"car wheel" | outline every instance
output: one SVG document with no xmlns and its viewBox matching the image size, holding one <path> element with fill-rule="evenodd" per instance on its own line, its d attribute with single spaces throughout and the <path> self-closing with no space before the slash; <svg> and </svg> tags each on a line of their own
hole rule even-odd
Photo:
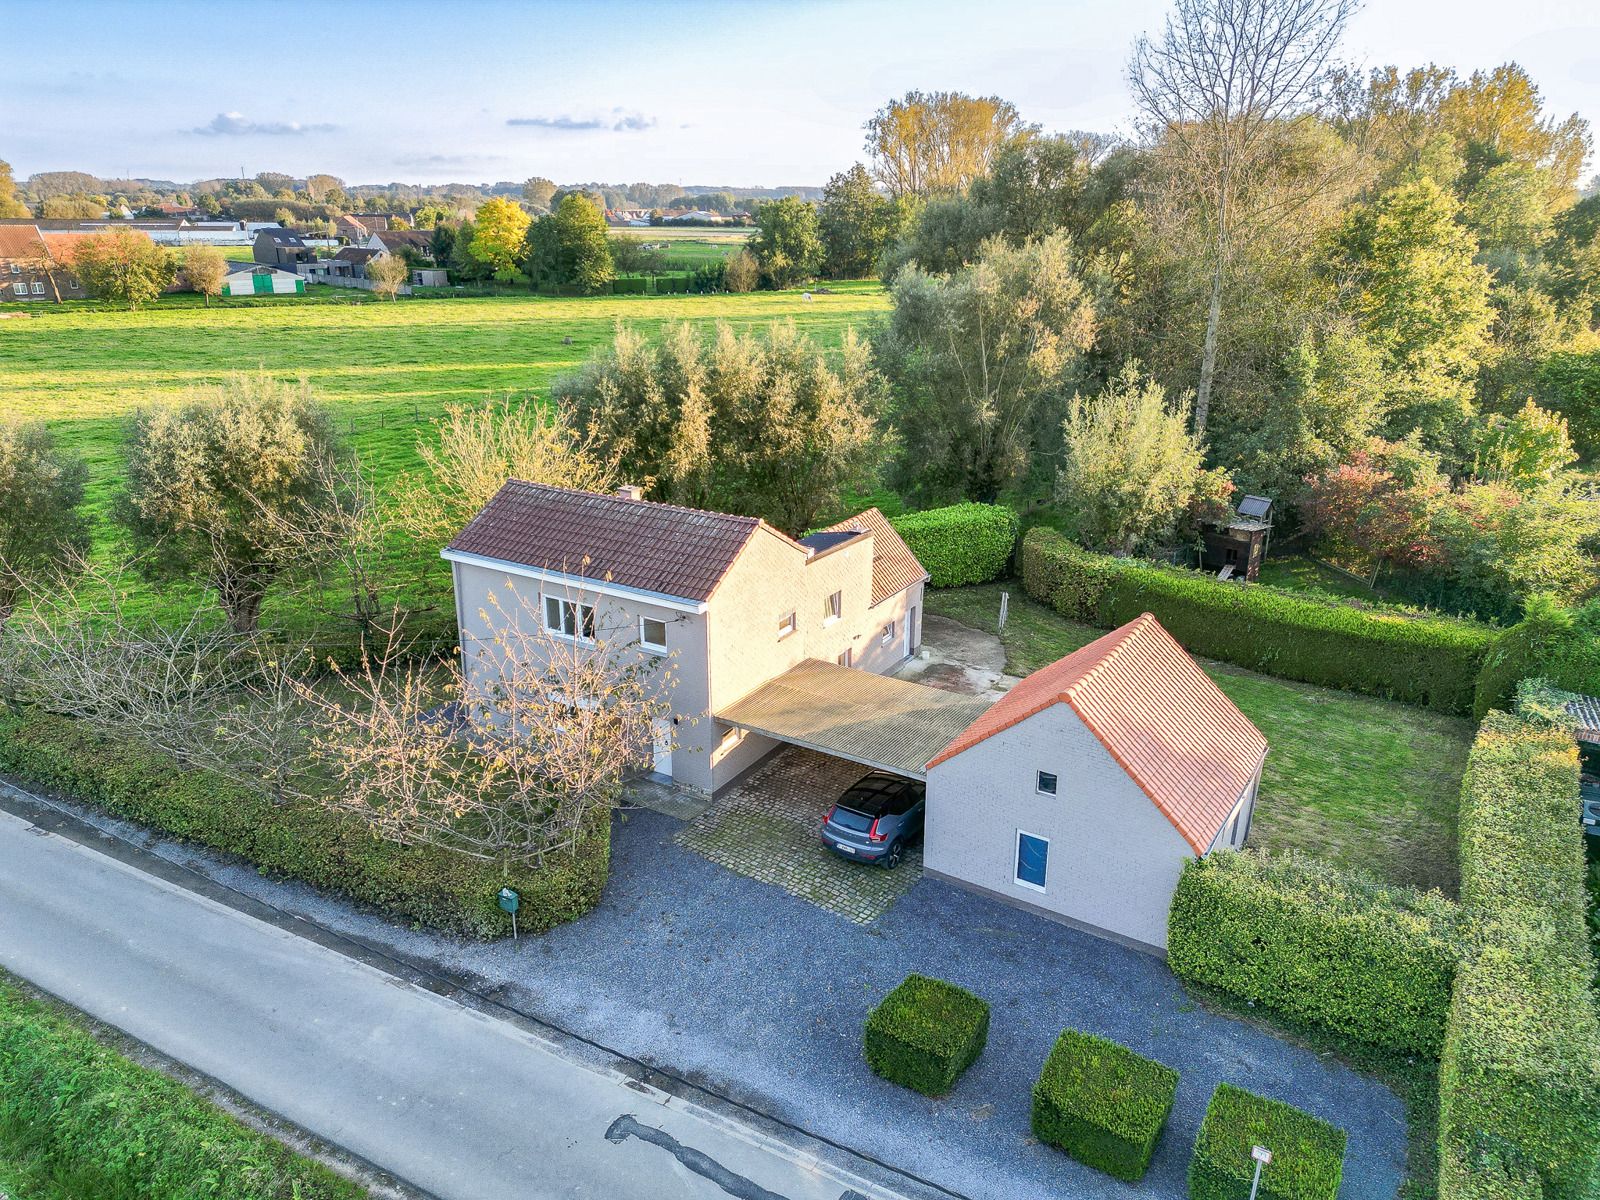
<svg viewBox="0 0 1600 1200">
<path fill-rule="evenodd" d="M 888 869 L 893 869 L 899 865 L 903 856 L 903 847 L 901 842 L 898 838 L 890 846 L 883 859 L 884 866 Z"/>
</svg>

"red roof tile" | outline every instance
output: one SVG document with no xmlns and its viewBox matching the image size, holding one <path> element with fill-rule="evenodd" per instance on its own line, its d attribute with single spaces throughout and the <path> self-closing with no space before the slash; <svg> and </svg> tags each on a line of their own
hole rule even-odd
<svg viewBox="0 0 1600 1200">
<path fill-rule="evenodd" d="M 25 260 L 39 257 L 43 245 L 41 232 L 35 225 L 17 224 L 15 225 L 0 225 L 0 259 L 14 259 Z"/>
<path fill-rule="evenodd" d="M 826 533 L 860 531 L 871 533 L 873 540 L 872 587 L 871 605 L 875 605 L 915 584 L 929 580 L 929 574 L 880 510 L 874 507 L 821 531 Z"/>
<path fill-rule="evenodd" d="M 757 519 L 512 480 L 507 483 L 448 546 L 450 550 L 697 601 L 706 600 L 762 522 Z"/>
<path fill-rule="evenodd" d="M 1211 846 L 1267 752 L 1267 740 L 1150 613 L 1146 614 L 1023 679 L 928 763 L 931 768 L 1058 702 L 1067 704 L 1195 850 L 1202 855 Z"/>
</svg>

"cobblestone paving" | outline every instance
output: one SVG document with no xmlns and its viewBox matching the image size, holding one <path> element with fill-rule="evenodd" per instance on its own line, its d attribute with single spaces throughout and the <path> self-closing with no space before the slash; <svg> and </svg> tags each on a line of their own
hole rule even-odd
<svg viewBox="0 0 1600 1200">
<path fill-rule="evenodd" d="M 892 870 L 846 860 L 822 847 L 818 834 L 824 812 L 850 784 L 868 771 L 865 767 L 792 746 L 778 752 L 717 800 L 702 816 L 685 826 L 675 839 L 678 843 L 735 872 L 778 887 L 788 893 L 859 924 L 869 924 L 880 917 L 921 878 L 922 869 L 921 845 L 908 851 L 900 865 Z"/>
</svg>

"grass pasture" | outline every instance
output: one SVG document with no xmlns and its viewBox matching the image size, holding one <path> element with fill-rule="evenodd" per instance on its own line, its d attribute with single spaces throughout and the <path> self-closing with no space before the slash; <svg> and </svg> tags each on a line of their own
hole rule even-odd
<svg viewBox="0 0 1600 1200">
<path fill-rule="evenodd" d="M 1249 845 L 1270 849 L 1299 849 L 1396 884 L 1435 887 L 1452 896 L 1456 890 L 1456 803 L 1473 730 L 1467 721 L 1403 704 L 1275 678 L 1221 663 L 1202 661 L 1203 668 L 1267 737 L 1270 747 Z M 1004 641 L 1008 672 L 1021 675 L 1040 668 L 1099 637 L 1104 631 L 1073 623 L 1022 594 L 1019 585 L 991 585 L 926 592 L 926 610 L 978 628 L 994 629 L 1002 587 L 1011 593 Z"/>
</svg>

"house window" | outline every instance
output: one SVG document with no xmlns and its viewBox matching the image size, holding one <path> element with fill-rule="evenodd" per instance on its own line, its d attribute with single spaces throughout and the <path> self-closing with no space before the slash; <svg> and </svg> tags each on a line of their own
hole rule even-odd
<svg viewBox="0 0 1600 1200">
<path fill-rule="evenodd" d="M 666 621 L 642 616 L 640 620 L 639 638 L 641 645 L 648 649 L 660 651 L 666 651 Z"/>
<path fill-rule="evenodd" d="M 828 624 L 839 619 L 842 613 L 842 591 L 836 591 L 827 598 L 824 605 L 824 624 Z"/>
<path fill-rule="evenodd" d="M 26 282 L 19 281 L 13 285 L 16 296 L 26 296 L 28 292 L 28 286 Z"/>
<path fill-rule="evenodd" d="M 727 750 L 739 744 L 743 740 L 745 731 L 740 727 L 728 727 L 720 739 L 719 748 Z"/>
<path fill-rule="evenodd" d="M 793 610 L 780 617 L 778 624 L 778 639 L 781 640 L 796 631 L 796 614 Z"/>
<path fill-rule="evenodd" d="M 880 644 L 884 646 L 890 645 L 894 641 L 896 630 L 896 622 L 892 620 L 884 625 L 880 637 Z"/>
<path fill-rule="evenodd" d="M 1015 882 L 1019 885 L 1042 892 L 1046 890 L 1049 843 L 1048 839 L 1018 830 Z"/>
<path fill-rule="evenodd" d="M 853 663 L 853 656 L 851 648 L 846 648 L 836 659 L 837 664 L 844 667 L 851 667 Z"/>
<path fill-rule="evenodd" d="M 555 596 L 546 596 L 544 600 L 545 608 L 545 626 L 548 631 L 562 636 L 584 640 L 593 640 L 595 636 L 594 610 L 592 605 L 583 604 Z"/>
<path fill-rule="evenodd" d="M 45 294 L 45 287 L 43 282 L 35 280 L 32 284 L 32 294 L 41 296 Z"/>
<path fill-rule="evenodd" d="M 21 274 L 20 264 L 14 262 L 10 264 L 10 270 L 13 275 Z"/>
<path fill-rule="evenodd" d="M 1044 771 L 1038 771 L 1036 778 L 1036 793 L 1052 796 L 1057 794 L 1058 779 L 1056 774 Z"/>
</svg>

